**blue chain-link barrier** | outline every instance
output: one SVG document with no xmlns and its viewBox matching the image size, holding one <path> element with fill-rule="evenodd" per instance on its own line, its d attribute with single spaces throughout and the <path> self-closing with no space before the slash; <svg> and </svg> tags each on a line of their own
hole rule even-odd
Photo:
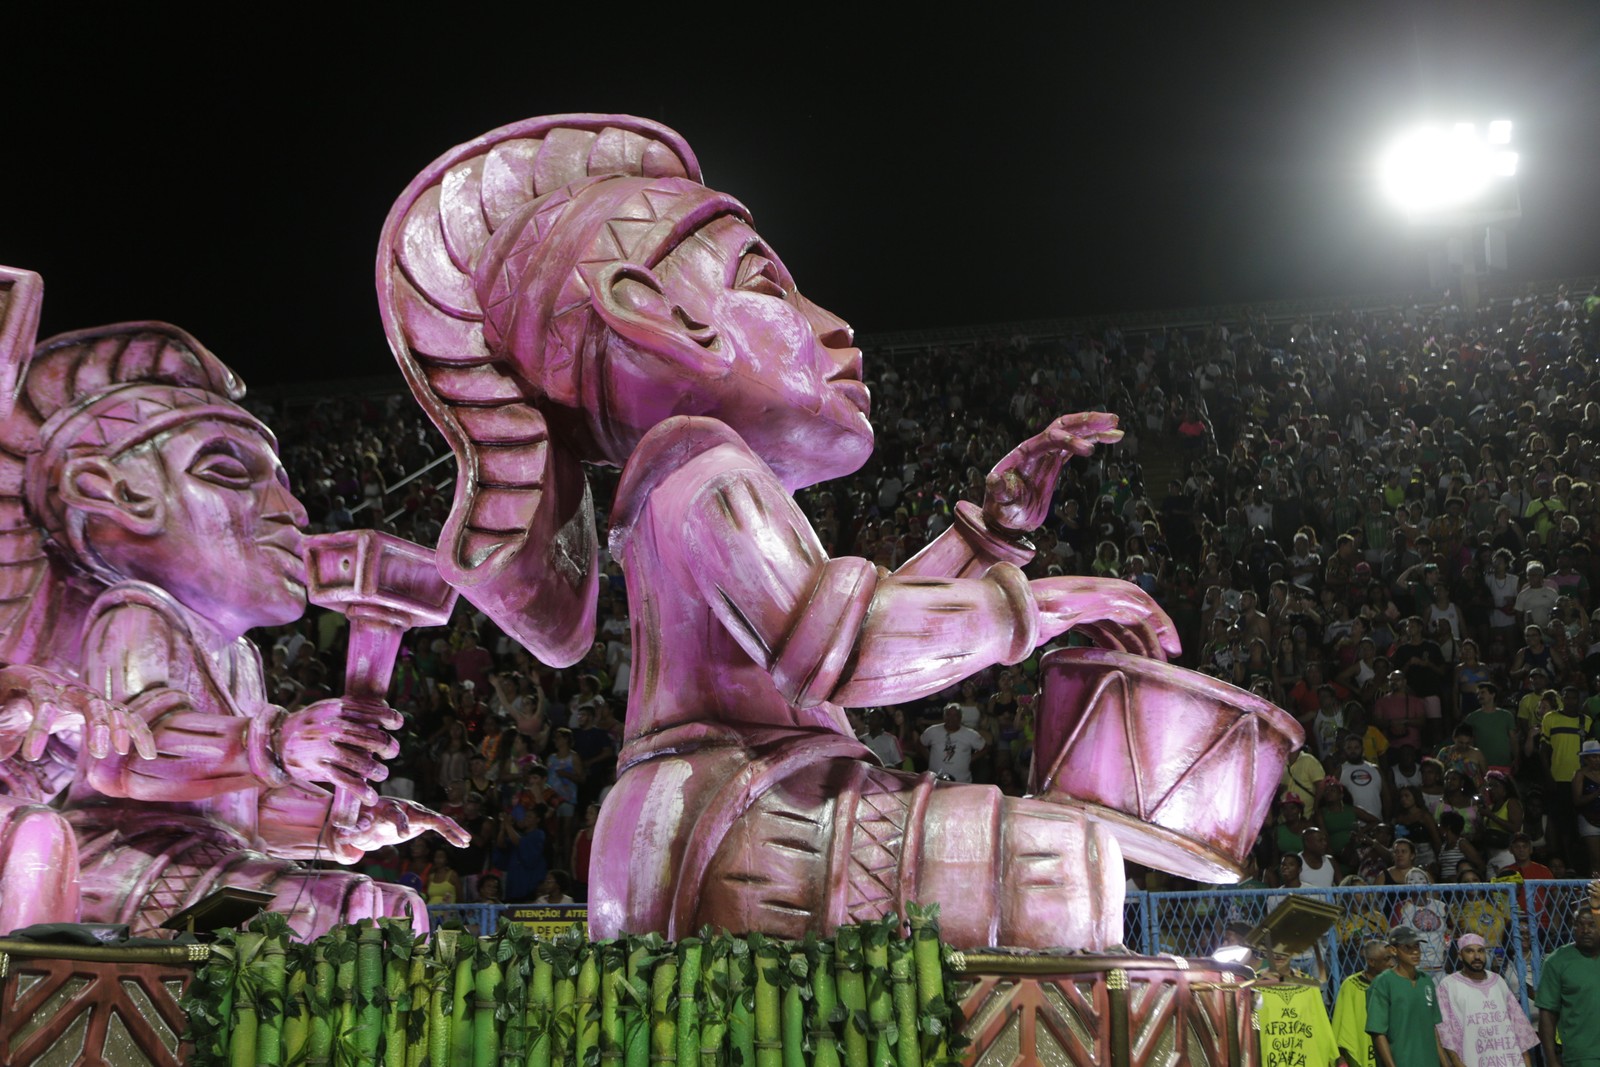
<svg viewBox="0 0 1600 1067">
<path fill-rule="evenodd" d="M 1572 940 L 1572 910 L 1587 895 L 1586 880 L 1540 881 L 1524 883 L 1437 884 L 1286 890 L 1214 890 L 1183 892 L 1130 892 L 1125 909 L 1125 932 L 1129 946 L 1146 953 L 1205 958 L 1221 945 L 1227 923 L 1241 921 L 1255 925 L 1279 902 L 1293 894 L 1335 905 L 1342 913 L 1315 951 L 1294 960 L 1295 966 L 1315 976 L 1325 972 L 1324 996 L 1330 1001 L 1345 977 L 1363 968 L 1362 947 L 1369 940 L 1382 939 L 1394 925 L 1407 924 L 1420 930 L 1423 940 L 1422 968 L 1440 976 L 1456 968 L 1454 938 L 1467 933 L 1481 934 L 1490 950 L 1492 964 L 1519 993 L 1525 1010 L 1529 1009 L 1545 955 Z"/>
</svg>

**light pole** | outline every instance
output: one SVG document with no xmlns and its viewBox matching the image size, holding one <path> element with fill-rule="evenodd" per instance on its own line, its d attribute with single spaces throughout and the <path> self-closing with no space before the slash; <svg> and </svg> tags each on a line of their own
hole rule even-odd
<svg viewBox="0 0 1600 1067">
<path fill-rule="evenodd" d="M 1481 274 L 1506 267 L 1506 227 L 1522 216 L 1516 179 L 1518 156 L 1511 148 L 1512 123 L 1506 119 L 1489 122 L 1483 130 L 1471 122 L 1418 127 L 1397 138 L 1379 160 L 1379 178 L 1386 195 L 1405 215 L 1424 241 L 1429 255 L 1431 285 L 1441 288 L 1456 267 L 1463 308 L 1470 312 L 1479 307 Z"/>
</svg>

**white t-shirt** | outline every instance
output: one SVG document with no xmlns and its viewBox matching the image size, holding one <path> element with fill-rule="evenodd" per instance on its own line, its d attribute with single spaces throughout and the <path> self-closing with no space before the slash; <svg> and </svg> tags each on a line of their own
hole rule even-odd
<svg viewBox="0 0 1600 1067">
<path fill-rule="evenodd" d="M 948 731 L 943 723 L 938 723 L 924 731 L 920 741 L 929 748 L 929 767 L 932 772 L 958 782 L 972 782 L 971 761 L 973 754 L 983 750 L 984 744 L 982 736 L 964 725 L 953 732 Z"/>
<path fill-rule="evenodd" d="M 1517 595 L 1519 583 L 1517 578 L 1509 573 L 1502 578 L 1498 578 L 1491 572 L 1483 577 L 1494 605 L 1490 617 L 1491 626 L 1505 628 L 1513 626 L 1516 620 L 1510 609 L 1514 605 Z M 1504 602 L 1507 606 L 1507 610 L 1503 610 L 1498 606 Z"/>
<path fill-rule="evenodd" d="M 1356 806 L 1377 817 L 1382 818 L 1382 781 L 1380 771 L 1370 763 L 1364 761 L 1356 764 L 1345 762 L 1340 764 L 1339 780 L 1349 791 Z"/>
<path fill-rule="evenodd" d="M 1547 583 L 1537 588 L 1529 586 L 1518 593 L 1515 602 L 1515 609 L 1528 615 L 1528 622 L 1542 627 L 1548 620 L 1559 599 L 1559 593 L 1554 586 Z"/>
</svg>

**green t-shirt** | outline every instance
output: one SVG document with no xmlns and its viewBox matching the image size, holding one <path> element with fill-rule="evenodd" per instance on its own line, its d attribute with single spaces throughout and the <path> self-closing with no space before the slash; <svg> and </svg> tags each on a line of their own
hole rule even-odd
<svg viewBox="0 0 1600 1067">
<path fill-rule="evenodd" d="M 1534 1003 L 1536 1007 L 1557 1013 L 1564 1052 L 1563 1061 L 1568 1064 L 1600 1062 L 1600 955 L 1589 957 L 1580 952 L 1573 943 L 1559 948 L 1545 958 Z"/>
<path fill-rule="evenodd" d="M 1386 1035 L 1396 1067 L 1435 1067 L 1439 1064 L 1435 1028 L 1443 1020 L 1433 979 L 1419 970 L 1414 983 L 1392 969 L 1378 976 L 1372 983 L 1368 992 L 1366 1032 Z"/>
<path fill-rule="evenodd" d="M 1346 978 L 1340 986 L 1335 1003 L 1332 1024 L 1337 1045 L 1342 1050 L 1347 1050 L 1357 1058 L 1349 1067 L 1377 1067 L 1377 1059 L 1370 1036 L 1366 1032 L 1368 990 L 1370 984 L 1364 972 L 1358 972 Z"/>
<path fill-rule="evenodd" d="M 1497 707 L 1493 712 L 1485 712 L 1481 708 L 1465 716 L 1464 723 L 1473 729 L 1476 746 L 1482 751 L 1490 766 L 1509 767 L 1513 761 L 1513 741 L 1511 735 L 1515 722 L 1515 716 L 1510 710 Z"/>
</svg>

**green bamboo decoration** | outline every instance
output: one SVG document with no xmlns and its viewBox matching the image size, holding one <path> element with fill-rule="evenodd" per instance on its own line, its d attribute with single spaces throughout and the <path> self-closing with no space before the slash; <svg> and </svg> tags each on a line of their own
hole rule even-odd
<svg viewBox="0 0 1600 1067">
<path fill-rule="evenodd" d="M 423 1067 L 428 1051 L 430 1012 L 432 997 L 428 981 L 429 960 L 426 946 L 419 941 L 414 947 L 410 958 L 407 979 L 411 1010 L 407 1021 L 405 1067 Z"/>
<path fill-rule="evenodd" d="M 648 1005 L 650 993 L 648 973 L 653 961 L 647 939 L 634 937 L 627 940 L 627 967 L 624 987 L 625 997 L 622 1008 L 624 1067 L 649 1067 L 650 1030 Z"/>
<path fill-rule="evenodd" d="M 621 1000 L 626 979 L 626 949 L 621 943 L 609 941 L 600 945 L 600 1019 L 599 1023 L 600 1043 L 599 1067 L 621 1067 L 624 1045 L 624 1033 Z"/>
<path fill-rule="evenodd" d="M 333 1034 L 334 967 L 326 955 L 333 942 L 330 937 L 326 942 L 319 940 L 315 949 L 313 980 L 309 988 L 309 1008 L 308 1067 L 325 1067 L 331 1062 Z"/>
<path fill-rule="evenodd" d="M 286 1064 L 299 1064 L 306 1057 L 309 1034 L 310 1016 L 307 993 L 309 975 L 304 966 L 296 966 L 287 977 L 285 1000 L 285 1012 L 282 1035 L 283 1059 Z"/>
<path fill-rule="evenodd" d="M 447 1067 L 450 1063 L 452 1032 L 455 1019 L 453 1015 L 453 989 L 460 931 L 446 930 L 435 933 L 434 958 L 436 967 L 431 985 L 428 1050 L 427 1061 L 428 1067 Z"/>
<path fill-rule="evenodd" d="M 872 1034 L 872 1067 L 893 1067 L 894 1059 L 890 1030 L 894 1015 L 890 977 L 888 969 L 888 949 L 889 929 L 884 921 L 864 924 L 863 940 L 869 1020 Z"/>
<path fill-rule="evenodd" d="M 869 1049 L 867 1036 L 869 1027 L 865 978 L 865 964 L 861 941 L 862 933 L 859 927 L 847 926 L 838 929 L 835 939 L 837 962 L 837 990 L 844 1013 L 843 1027 L 845 1067 L 868 1067 Z"/>
<path fill-rule="evenodd" d="M 554 970 L 555 974 L 552 1022 L 551 1060 L 553 1067 L 576 1067 L 572 1062 L 572 1050 L 577 1032 L 572 1010 L 576 999 L 576 973 L 577 963 L 571 943 L 562 937 L 551 947 L 556 956 Z"/>
<path fill-rule="evenodd" d="M 779 950 L 769 939 L 759 934 L 751 934 L 750 938 L 752 963 L 754 974 L 755 1057 L 756 1067 L 783 1067 L 781 1036 Z"/>
<path fill-rule="evenodd" d="M 708 942 L 703 985 L 704 990 L 699 1055 L 699 1067 L 726 1067 L 724 1044 L 728 1031 L 729 1003 L 729 938 L 724 934 Z"/>
<path fill-rule="evenodd" d="M 525 1009 L 528 980 L 531 974 L 532 942 L 524 927 L 502 920 L 495 944 L 495 959 L 502 967 L 502 981 L 494 993 L 494 1017 L 500 1032 L 499 1061 L 507 1067 L 523 1067 L 526 1059 L 528 1033 Z"/>
<path fill-rule="evenodd" d="M 656 1063 L 677 1063 L 676 1022 L 671 1010 L 671 1001 L 676 988 L 678 969 L 675 957 L 668 953 L 656 962 L 652 977 L 650 1011 L 651 1029 L 651 1062 Z"/>
<path fill-rule="evenodd" d="M 296 945 L 269 919 L 257 920 L 246 933 L 224 934 L 185 995 L 197 1067 L 953 1067 L 965 1040 L 954 1025 L 960 1013 L 946 986 L 936 909 L 911 908 L 911 939 L 900 937 L 896 919 L 840 929 L 834 942 L 704 934 L 669 944 L 656 935 L 590 945 L 577 930 L 543 943 L 522 927 L 507 925 L 488 939 L 444 929 L 430 939 L 415 937 L 404 922 L 369 922 L 337 928 L 311 945 Z"/>
<path fill-rule="evenodd" d="M 525 1067 L 550 1067 L 552 1059 L 554 1000 L 554 970 L 548 944 L 541 944 L 535 947 L 533 971 L 528 991 L 527 1012 L 530 1045 Z"/>
<path fill-rule="evenodd" d="M 699 1063 L 701 1042 L 699 1000 L 704 944 L 700 939 L 691 937 L 679 940 L 678 1009 L 676 1036 L 676 1060 L 684 1067 L 694 1067 Z"/>
<path fill-rule="evenodd" d="M 577 989 L 572 1014 L 575 1037 L 573 1067 L 594 1067 L 598 1064 L 600 1023 L 598 1008 L 600 979 L 598 952 L 586 944 L 577 978 Z"/>
<path fill-rule="evenodd" d="M 897 938 L 889 944 L 889 969 L 892 985 L 892 997 L 897 1034 L 895 1044 L 897 1067 L 922 1067 L 918 1035 L 919 1017 L 917 985 L 911 949 L 905 941 Z"/>
<path fill-rule="evenodd" d="M 256 989 L 258 1001 L 258 1027 L 255 1062 L 262 1067 L 280 1067 L 284 1062 L 283 1032 L 285 1015 L 285 996 L 287 988 L 287 961 L 286 940 L 277 930 L 265 935 L 252 968 L 257 976 Z"/>
<path fill-rule="evenodd" d="M 779 956 L 782 995 L 781 1010 L 782 1056 L 783 1067 L 806 1067 L 805 1046 L 805 1003 L 806 987 L 803 981 L 808 972 L 809 964 L 802 949 L 791 948 Z"/>
<path fill-rule="evenodd" d="M 475 991 L 474 972 L 478 946 L 478 939 L 464 933 L 457 950 L 452 1003 L 452 1020 L 450 1044 L 450 1067 L 467 1067 L 474 1063 L 475 1030 L 473 1020 L 474 1015 L 472 1002 Z"/>
<path fill-rule="evenodd" d="M 473 974 L 474 992 L 472 1017 L 474 1034 L 472 1067 L 498 1067 L 500 1052 L 500 1025 L 495 1014 L 495 994 L 503 979 L 502 969 L 492 953 L 496 942 L 488 942 L 480 940 Z"/>
<path fill-rule="evenodd" d="M 356 1032 L 358 1025 L 356 996 L 357 990 L 357 957 L 359 953 L 359 940 L 348 935 L 358 932 L 354 927 L 335 928 L 334 937 L 338 953 L 335 972 L 335 995 L 339 1006 L 334 1027 L 334 1046 L 337 1063 L 349 1063 L 356 1051 Z"/>
<path fill-rule="evenodd" d="M 254 970 L 256 958 L 265 939 L 262 934 L 254 932 L 238 933 L 235 943 L 235 984 L 234 1015 L 229 1047 L 231 1055 L 232 1067 L 254 1067 L 257 1048 L 258 1027 L 257 992 Z"/>
<path fill-rule="evenodd" d="M 384 943 L 383 965 L 384 971 L 382 1018 L 383 1042 L 383 1067 L 406 1067 L 408 1049 L 406 1036 L 409 1020 L 410 999 L 408 973 L 414 938 L 407 924 L 385 919 L 382 925 Z"/>
<path fill-rule="evenodd" d="M 356 1026 L 352 1035 L 357 1059 L 357 1067 L 377 1067 L 377 1058 L 383 1031 L 383 1008 L 379 994 L 384 978 L 382 929 L 372 920 L 364 920 L 360 925 L 356 963 L 356 985 L 352 1004 Z"/>
<path fill-rule="evenodd" d="M 731 938 L 729 946 L 729 1032 L 730 1060 L 733 1067 L 755 1067 L 754 986 L 754 972 L 755 960 L 748 941 L 742 938 Z"/>
<path fill-rule="evenodd" d="M 907 906 L 916 975 L 916 985 L 920 1014 L 926 1017 L 927 1023 L 921 1037 L 921 1056 L 929 1065 L 943 1065 L 948 1058 L 948 1013 L 945 998 L 938 904 L 922 906 L 912 903 Z"/>
<path fill-rule="evenodd" d="M 836 1035 L 836 1027 L 845 1020 L 838 1002 L 835 982 L 833 945 L 825 941 L 811 940 L 808 945 L 812 992 L 813 1024 L 811 1028 L 814 1067 L 840 1067 Z"/>
</svg>

